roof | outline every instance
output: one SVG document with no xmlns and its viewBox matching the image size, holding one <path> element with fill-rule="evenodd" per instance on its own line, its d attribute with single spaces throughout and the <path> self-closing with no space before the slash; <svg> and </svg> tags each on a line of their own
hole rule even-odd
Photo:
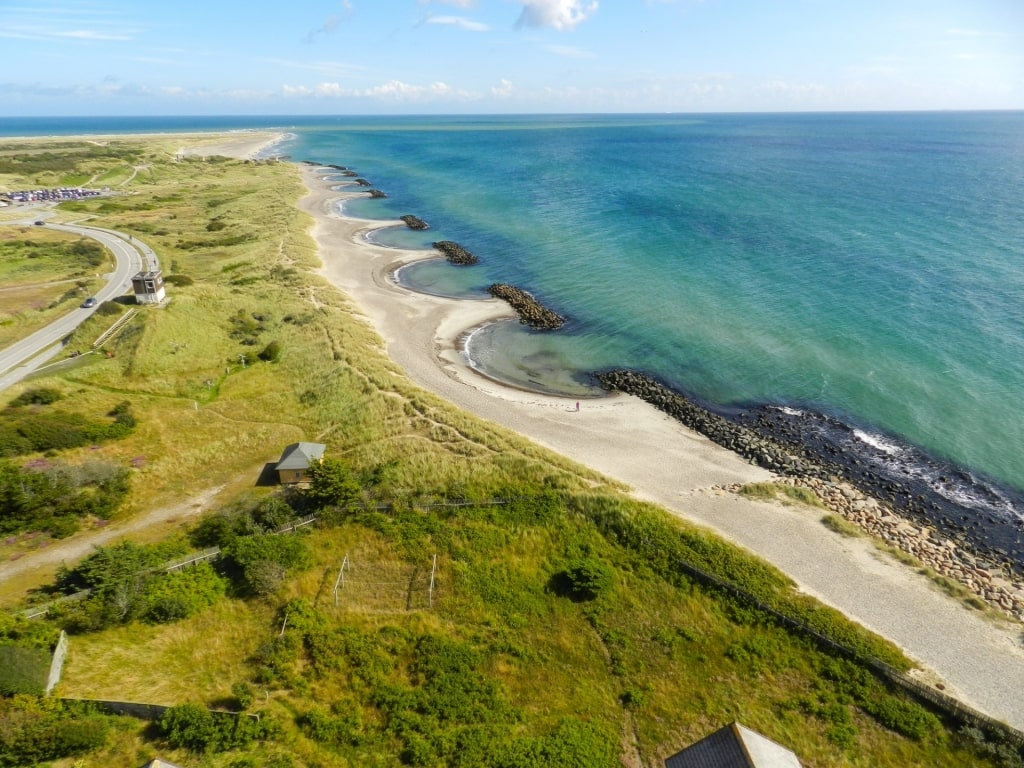
<svg viewBox="0 0 1024 768">
<path fill-rule="evenodd" d="M 666 759 L 665 768 L 802 768 L 794 752 L 735 722 L 718 730 L 678 753 Z"/>
<path fill-rule="evenodd" d="M 160 758 L 156 758 L 143 766 L 143 768 L 181 768 L 175 764 L 162 760 Z"/>
<path fill-rule="evenodd" d="M 285 470 L 308 469 L 311 462 L 320 460 L 323 456 L 326 446 L 323 444 L 307 442 L 300 442 L 289 445 L 285 448 L 280 459 L 275 468 L 277 470 Z"/>
</svg>

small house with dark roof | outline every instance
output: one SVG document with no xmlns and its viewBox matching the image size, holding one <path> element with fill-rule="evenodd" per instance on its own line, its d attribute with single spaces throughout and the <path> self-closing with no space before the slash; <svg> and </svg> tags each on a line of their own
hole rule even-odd
<svg viewBox="0 0 1024 768">
<path fill-rule="evenodd" d="M 738 723 L 735 722 L 722 728 L 665 760 L 665 768 L 802 768 L 795 754 L 786 748 Z"/>
<path fill-rule="evenodd" d="M 165 299 L 166 295 L 162 271 L 158 270 L 139 271 L 132 279 L 133 290 L 137 304 L 159 304 Z"/>
<path fill-rule="evenodd" d="M 322 459 L 326 446 L 322 444 L 309 442 L 299 442 L 290 445 L 285 448 L 280 459 L 275 468 L 278 474 L 279 483 L 290 484 L 309 482 L 311 478 L 309 473 L 310 465 Z"/>
</svg>

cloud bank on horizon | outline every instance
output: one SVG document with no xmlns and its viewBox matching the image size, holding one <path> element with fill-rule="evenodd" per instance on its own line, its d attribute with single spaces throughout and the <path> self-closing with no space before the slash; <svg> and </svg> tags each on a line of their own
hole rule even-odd
<svg viewBox="0 0 1024 768">
<path fill-rule="evenodd" d="M 242 20 L 237 9 L 204 0 L 178 0 L 173 4 L 143 4 L 122 0 L 15 0 L 0 5 L 0 44 L 10 65 L 0 72 L 0 116 L 172 114 L 314 114 L 795 111 L 934 109 L 1024 109 L 1024 3 L 1016 0 L 863 0 L 855 5 L 806 0 L 476 0 L 308 0 L 296 7 L 250 0 Z"/>
</svg>

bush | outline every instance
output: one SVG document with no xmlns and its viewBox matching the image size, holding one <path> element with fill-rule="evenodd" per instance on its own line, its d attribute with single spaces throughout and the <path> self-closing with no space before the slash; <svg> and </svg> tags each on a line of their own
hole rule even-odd
<svg viewBox="0 0 1024 768">
<path fill-rule="evenodd" d="M 42 699 L 32 696 L 17 696 L 10 699 L 0 699 L 0 766 L 6 767 L 37 765 L 90 752 L 104 745 L 114 719 L 91 711 L 87 706 L 63 703 L 58 700 Z"/>
<path fill-rule="evenodd" d="M 18 407 L 26 405 L 44 405 L 51 404 L 63 398 L 62 393 L 57 389 L 46 387 L 28 389 L 9 403 L 9 407 Z"/>
<path fill-rule="evenodd" d="M 316 507 L 347 506 L 358 500 L 361 490 L 360 485 L 355 475 L 342 460 L 325 456 L 321 461 L 312 463 L 310 467 L 311 484 L 304 494 Z"/>
<path fill-rule="evenodd" d="M 0 532 L 11 533 L 33 530 L 46 530 L 56 537 L 75 531 L 78 517 L 89 515 L 106 518 L 117 508 L 129 490 L 128 470 L 101 462 L 92 462 L 78 466 L 55 464 L 36 470 L 20 468 L 11 462 L 0 459 Z"/>
<path fill-rule="evenodd" d="M 50 652 L 40 648 L 1 644 L 0 649 L 0 695 L 10 695 L 22 693 L 38 695 L 44 692 L 48 677 L 50 662 Z"/>
<path fill-rule="evenodd" d="M 176 274 L 164 276 L 164 283 L 178 287 L 184 287 L 192 285 L 194 282 L 193 278 L 186 275 Z"/>
<path fill-rule="evenodd" d="M 276 362 L 280 359 L 281 351 L 281 346 L 279 342 L 275 340 L 270 342 L 257 356 L 262 360 L 268 362 Z"/>
<path fill-rule="evenodd" d="M 172 748 L 189 750 L 195 752 L 222 752 L 227 750 L 243 748 L 255 741 L 275 737 L 279 728 L 270 718 L 254 719 L 247 716 L 213 713 L 198 704 L 180 704 L 167 709 L 156 725 Z"/>
<path fill-rule="evenodd" d="M 861 704 L 862 708 L 881 724 L 909 738 L 920 740 L 941 729 L 941 723 L 935 715 L 913 702 L 905 701 L 888 696 L 866 698 Z"/>
<path fill-rule="evenodd" d="M 555 575 L 552 580 L 552 587 L 556 593 L 578 602 L 592 601 L 610 589 L 615 584 L 612 569 L 596 558 L 588 556 L 579 558 L 571 561 L 565 570 Z"/>
</svg>

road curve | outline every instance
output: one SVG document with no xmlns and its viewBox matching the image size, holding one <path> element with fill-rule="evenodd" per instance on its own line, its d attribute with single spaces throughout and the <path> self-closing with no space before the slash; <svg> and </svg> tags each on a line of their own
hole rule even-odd
<svg viewBox="0 0 1024 768">
<path fill-rule="evenodd" d="M 95 307 L 89 308 L 78 307 L 33 334 L 0 350 L 0 392 L 23 378 L 60 351 L 61 347 L 57 345 L 95 311 Z M 113 253 L 115 260 L 115 270 L 107 275 L 107 284 L 96 293 L 97 307 L 101 302 L 121 296 L 131 284 L 131 277 L 141 270 L 154 270 L 158 268 L 158 259 L 150 247 L 127 234 L 97 227 L 68 224 L 43 224 L 48 228 L 81 235 L 97 240 Z"/>
</svg>

